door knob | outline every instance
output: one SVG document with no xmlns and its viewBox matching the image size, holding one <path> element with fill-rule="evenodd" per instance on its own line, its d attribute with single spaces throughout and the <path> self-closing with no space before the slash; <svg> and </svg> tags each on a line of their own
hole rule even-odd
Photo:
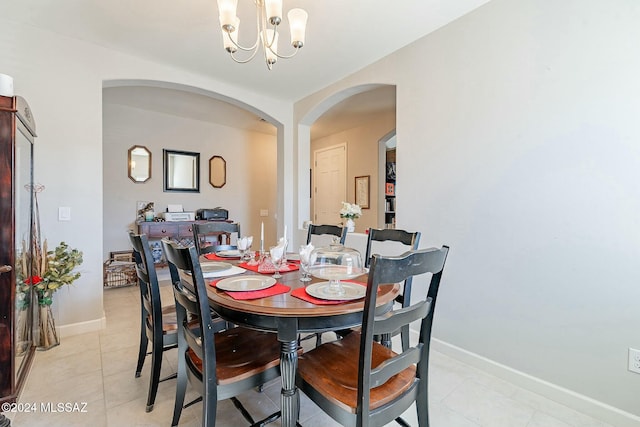
<svg viewBox="0 0 640 427">
<path fill-rule="evenodd" d="M 0 266 L 0 274 L 3 273 L 10 272 L 12 269 L 13 268 L 9 265 L 4 265 Z"/>
</svg>

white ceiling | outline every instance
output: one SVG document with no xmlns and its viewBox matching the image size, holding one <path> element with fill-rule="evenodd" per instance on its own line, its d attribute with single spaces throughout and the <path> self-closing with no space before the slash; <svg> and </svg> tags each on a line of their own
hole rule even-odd
<svg viewBox="0 0 640 427">
<path fill-rule="evenodd" d="M 296 101 L 354 72 L 441 27 L 490 0 L 340 0 L 284 0 L 284 13 L 293 7 L 301 7 L 308 11 L 309 17 L 305 46 L 294 59 L 280 60 L 270 72 L 259 56 L 248 64 L 235 64 L 222 48 L 216 0 L 0 0 L 1 18 L 30 25 L 173 66 L 285 100 Z M 275 133 L 275 128 L 269 124 L 260 122 L 256 116 L 220 101 L 194 94 L 179 93 L 168 89 L 130 87 L 125 90 L 105 89 L 105 101 L 172 114 L 183 110 L 184 116 L 267 133 Z M 395 90 L 386 88 L 355 96 L 332 108 L 312 126 L 312 137 L 318 137 L 359 125 L 367 115 L 395 108 Z M 238 15 L 242 21 L 240 41 L 247 44 L 256 34 L 251 24 L 255 18 L 255 8 L 251 0 L 239 0 Z M 286 22 L 280 45 L 280 52 L 285 54 L 289 51 L 287 26 Z M 167 102 L 167 95 L 171 95 L 171 106 Z"/>
</svg>

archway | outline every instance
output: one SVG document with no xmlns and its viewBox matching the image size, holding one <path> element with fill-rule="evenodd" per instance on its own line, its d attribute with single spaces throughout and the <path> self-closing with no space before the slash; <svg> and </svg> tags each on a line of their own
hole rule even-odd
<svg viewBox="0 0 640 427">
<path fill-rule="evenodd" d="M 381 169 L 378 142 L 395 128 L 395 86 L 383 84 L 367 84 L 344 89 L 329 96 L 313 107 L 299 119 L 297 144 L 298 150 L 298 175 L 299 179 L 297 220 L 300 226 L 311 219 L 313 189 L 312 174 L 312 146 L 317 147 L 319 142 L 328 145 L 341 143 L 346 139 L 351 139 L 351 160 L 348 164 L 347 185 L 348 183 L 347 201 L 355 202 L 355 177 L 370 176 L 371 203 L 361 219 L 359 229 L 356 221 L 356 232 L 362 232 L 370 226 L 378 227 L 381 221 L 377 218 L 380 214 L 380 206 L 385 206 L 380 201 L 382 186 L 379 179 Z M 337 125 L 342 127 L 329 133 L 329 138 L 326 130 L 318 131 L 314 129 L 320 123 L 324 126 L 323 117 L 330 117 L 329 126 Z M 367 151 L 356 151 L 356 142 L 363 143 L 365 139 L 368 144 Z M 382 94 L 389 99 L 378 104 L 373 94 Z M 380 120 L 384 108 L 391 118 L 386 122 Z M 325 133 L 319 139 L 314 133 Z M 356 123 L 347 129 L 350 122 Z M 360 97 L 366 101 L 357 102 Z M 365 159 L 358 164 L 360 158 Z M 333 113 L 337 108 L 338 114 Z M 362 163 L 366 160 L 367 165 Z"/>
<path fill-rule="evenodd" d="M 112 250 L 126 250 L 129 246 L 126 240 L 126 229 L 135 229 L 134 209 L 137 201 L 156 201 L 156 212 L 164 211 L 169 204 L 182 204 L 185 211 L 194 211 L 200 208 L 213 208 L 219 206 L 229 209 L 230 219 L 241 220 L 244 234 L 258 234 L 261 226 L 259 212 L 263 209 L 268 212 L 268 217 L 264 217 L 266 238 L 275 242 L 277 233 L 276 214 L 279 210 L 278 201 L 282 192 L 276 165 L 283 154 L 281 137 L 283 125 L 272 116 L 251 105 L 201 88 L 168 82 L 128 80 L 103 82 L 103 160 L 104 168 L 103 214 L 104 218 L 103 239 L 103 258 L 107 259 Z M 200 193 L 167 193 L 162 191 L 162 149 L 178 149 L 200 153 Z M 119 157 L 125 147 L 113 144 L 115 139 L 134 140 L 145 142 L 153 152 L 153 174 L 151 180 L 144 184 L 121 182 L 122 169 L 127 163 Z M 208 99 L 231 110 L 241 110 L 248 116 L 253 116 L 256 123 L 266 122 L 273 131 L 267 135 L 247 135 L 255 131 L 234 129 L 232 124 L 206 123 L 198 110 Z M 154 105 L 152 109 L 135 111 L 136 106 L 125 105 L 117 110 L 106 104 L 109 93 L 129 91 L 137 94 L 143 91 L 151 92 L 156 91 L 169 98 L 165 105 Z M 215 188 L 209 184 L 208 176 L 209 158 L 215 155 L 222 155 L 226 160 L 229 183 L 222 188 Z M 174 94 L 186 94 L 184 99 L 196 102 L 194 106 L 174 116 L 168 116 L 167 105 L 171 106 Z M 133 129 L 133 118 L 126 121 L 128 127 L 112 125 L 131 111 L 134 118 L 144 118 L 139 129 Z M 248 150 L 248 145 L 261 142 L 259 151 Z M 258 164 L 259 154 L 268 150 L 262 158 L 263 164 Z M 256 170 L 263 174 L 263 180 L 254 177 Z M 186 127 L 194 128 L 185 132 Z M 184 102 L 175 104 L 184 106 Z M 253 193 L 260 195 L 253 198 Z"/>
</svg>

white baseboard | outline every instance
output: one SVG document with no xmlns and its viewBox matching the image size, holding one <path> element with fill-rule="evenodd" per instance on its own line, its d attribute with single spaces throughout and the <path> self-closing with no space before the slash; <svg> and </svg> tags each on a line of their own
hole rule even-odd
<svg viewBox="0 0 640 427">
<path fill-rule="evenodd" d="M 98 332 L 106 327 L 106 317 L 103 312 L 102 318 L 89 321 L 70 324 L 66 325 L 58 326 L 58 331 L 61 337 L 65 337 L 87 333 L 94 332 Z"/>
<path fill-rule="evenodd" d="M 432 337 L 431 342 L 432 349 L 472 366 L 482 370 L 530 391 L 544 396 L 556 402 L 617 427 L 640 427 L 640 417 L 575 392 L 524 373 L 453 345 Z"/>
</svg>

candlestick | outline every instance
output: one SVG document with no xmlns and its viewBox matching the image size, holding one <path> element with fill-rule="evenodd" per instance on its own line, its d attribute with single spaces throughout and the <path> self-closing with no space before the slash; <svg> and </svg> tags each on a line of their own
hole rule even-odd
<svg viewBox="0 0 640 427">
<path fill-rule="evenodd" d="M 264 222 L 262 222 L 261 225 L 261 236 L 260 251 L 263 252 L 264 252 Z"/>
</svg>

